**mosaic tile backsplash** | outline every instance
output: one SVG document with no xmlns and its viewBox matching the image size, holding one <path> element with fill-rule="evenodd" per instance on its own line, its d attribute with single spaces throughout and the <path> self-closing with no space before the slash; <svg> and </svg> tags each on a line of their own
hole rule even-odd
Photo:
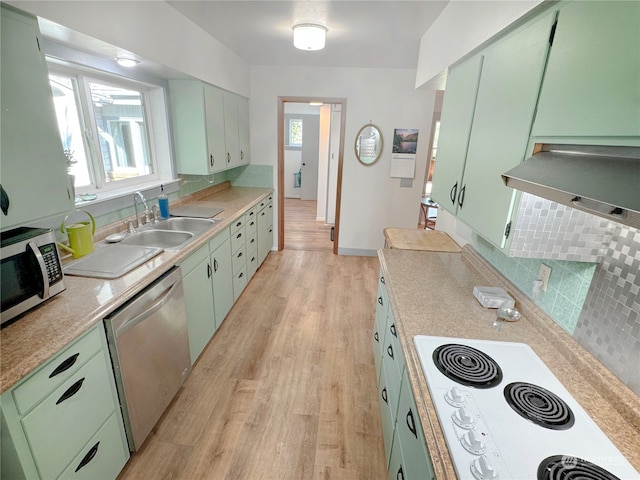
<svg viewBox="0 0 640 480">
<path fill-rule="evenodd" d="M 640 231 L 631 227 L 627 227 L 616 223 L 615 233 L 602 262 L 597 267 L 584 306 L 574 333 L 574 338 L 597 358 L 636 393 L 640 394 Z"/>
<path fill-rule="evenodd" d="M 609 221 L 608 229 L 611 238 L 598 264 L 579 262 L 508 257 L 481 237 L 474 234 L 473 245 L 487 260 L 541 308 L 636 393 L 640 394 L 640 230 Z M 533 282 L 537 277 L 541 262 L 552 268 L 548 291 L 537 296 L 533 295 Z"/>
<path fill-rule="evenodd" d="M 512 233 L 509 256 L 528 258 L 539 258 L 585 262 L 600 262 L 606 250 L 612 235 L 613 223 L 603 218 L 523 192 L 521 200 L 515 228 Z"/>
<path fill-rule="evenodd" d="M 569 333 L 573 334 L 589 289 L 596 267 L 594 263 L 509 257 L 478 235 L 474 235 L 473 245 L 480 254 L 484 257 L 497 269 Z M 534 282 L 538 277 L 539 270 L 541 263 L 550 266 L 552 271 L 547 291 L 534 294 L 533 289 Z"/>
</svg>

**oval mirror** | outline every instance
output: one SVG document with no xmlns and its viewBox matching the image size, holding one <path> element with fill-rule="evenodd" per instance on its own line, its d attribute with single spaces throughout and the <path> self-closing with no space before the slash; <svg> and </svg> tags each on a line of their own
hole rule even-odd
<svg viewBox="0 0 640 480">
<path fill-rule="evenodd" d="M 355 152 L 356 156 L 360 162 L 366 165 L 373 164 L 380 156 L 382 152 L 383 142 L 382 135 L 378 127 L 372 124 L 367 124 L 360 129 L 356 137 L 355 144 Z"/>
</svg>

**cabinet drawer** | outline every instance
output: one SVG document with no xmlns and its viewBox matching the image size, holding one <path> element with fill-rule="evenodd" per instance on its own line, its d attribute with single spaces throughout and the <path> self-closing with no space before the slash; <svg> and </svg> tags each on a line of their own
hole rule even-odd
<svg viewBox="0 0 640 480">
<path fill-rule="evenodd" d="M 44 397 L 75 373 L 93 355 L 101 349 L 100 333 L 97 327 L 65 349 L 28 378 L 24 383 L 13 390 L 13 395 L 18 411 L 22 414 L 26 413 Z"/>
<path fill-rule="evenodd" d="M 257 270 L 258 266 L 257 257 L 257 248 L 252 252 L 247 254 L 247 261 L 246 266 L 247 270 L 248 280 L 250 280 L 253 276 Z"/>
<path fill-rule="evenodd" d="M 60 479 L 90 480 L 101 479 L 115 479 L 126 463 L 129 457 L 128 446 L 117 417 L 118 412 L 114 412 L 96 434 L 86 445 L 61 476 Z"/>
<path fill-rule="evenodd" d="M 232 236 L 238 230 L 244 226 L 244 216 L 241 216 L 234 220 L 231 224 L 230 228 L 230 232 Z"/>
<path fill-rule="evenodd" d="M 199 265 L 204 261 L 209 258 L 209 248 L 205 245 L 193 253 L 185 259 L 179 264 L 183 278 L 185 277 Z"/>
<path fill-rule="evenodd" d="M 234 275 L 233 279 L 233 283 L 234 301 L 238 299 L 243 290 L 247 284 L 247 272 L 246 265 L 243 265 L 238 272 Z"/>
<path fill-rule="evenodd" d="M 257 219 L 258 206 L 256 205 L 250 209 L 245 215 L 244 220 L 245 226 L 247 229 L 251 228 L 255 229 L 256 225 Z"/>
<path fill-rule="evenodd" d="M 99 353 L 92 358 L 80 369 L 26 416 L 22 420 L 23 429 L 31 447 L 32 453 L 42 478 L 57 478 L 63 470 L 97 431 L 116 407 L 110 381 L 111 372 L 103 354 Z"/>
<path fill-rule="evenodd" d="M 244 227 L 241 227 L 231 234 L 231 242 L 232 252 L 235 252 L 245 244 L 246 235 Z"/>
<path fill-rule="evenodd" d="M 387 386 L 387 381 L 384 369 L 381 374 L 378 386 L 378 397 L 384 441 L 386 465 L 389 466 L 395 423 L 395 412 L 392 413 L 389 398 L 389 392 Z"/>
<path fill-rule="evenodd" d="M 246 249 L 248 257 L 249 255 L 257 250 L 257 232 L 253 232 L 253 234 L 249 234 L 247 231 Z"/>
<path fill-rule="evenodd" d="M 211 254 L 216 251 L 225 241 L 229 239 L 229 227 L 214 236 L 209 242 L 209 248 Z"/>
<path fill-rule="evenodd" d="M 234 275 L 238 273 L 240 269 L 246 264 L 246 250 L 243 244 L 233 255 L 232 260 L 232 270 Z"/>
</svg>

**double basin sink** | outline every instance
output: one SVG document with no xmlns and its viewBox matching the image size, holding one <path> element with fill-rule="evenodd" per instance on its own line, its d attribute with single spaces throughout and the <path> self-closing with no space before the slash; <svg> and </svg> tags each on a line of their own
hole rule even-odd
<svg viewBox="0 0 640 480">
<path fill-rule="evenodd" d="M 130 234 L 121 241 L 120 244 L 136 245 L 150 247 L 157 247 L 166 250 L 180 250 L 190 243 L 194 237 L 213 227 L 219 220 L 204 218 L 178 217 L 173 217 L 145 227 L 136 233 Z"/>
<path fill-rule="evenodd" d="M 107 237 L 107 243 L 99 248 L 94 252 L 67 265 L 63 268 L 64 274 L 107 279 L 117 278 L 131 271 L 165 250 L 170 251 L 178 251 L 190 244 L 193 240 L 210 229 L 221 220 L 207 218 L 173 217 L 166 220 L 144 226 L 138 232 L 127 234 L 122 240 L 116 239 L 114 244 Z"/>
</svg>

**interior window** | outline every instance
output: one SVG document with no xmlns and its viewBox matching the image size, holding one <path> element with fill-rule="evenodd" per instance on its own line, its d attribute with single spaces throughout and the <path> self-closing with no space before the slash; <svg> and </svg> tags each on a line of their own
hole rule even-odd
<svg viewBox="0 0 640 480">
<path fill-rule="evenodd" d="M 288 131 L 289 135 L 289 146 L 293 146 L 300 147 L 302 146 L 302 135 L 303 123 L 302 119 L 289 119 L 289 127 Z"/>
</svg>

